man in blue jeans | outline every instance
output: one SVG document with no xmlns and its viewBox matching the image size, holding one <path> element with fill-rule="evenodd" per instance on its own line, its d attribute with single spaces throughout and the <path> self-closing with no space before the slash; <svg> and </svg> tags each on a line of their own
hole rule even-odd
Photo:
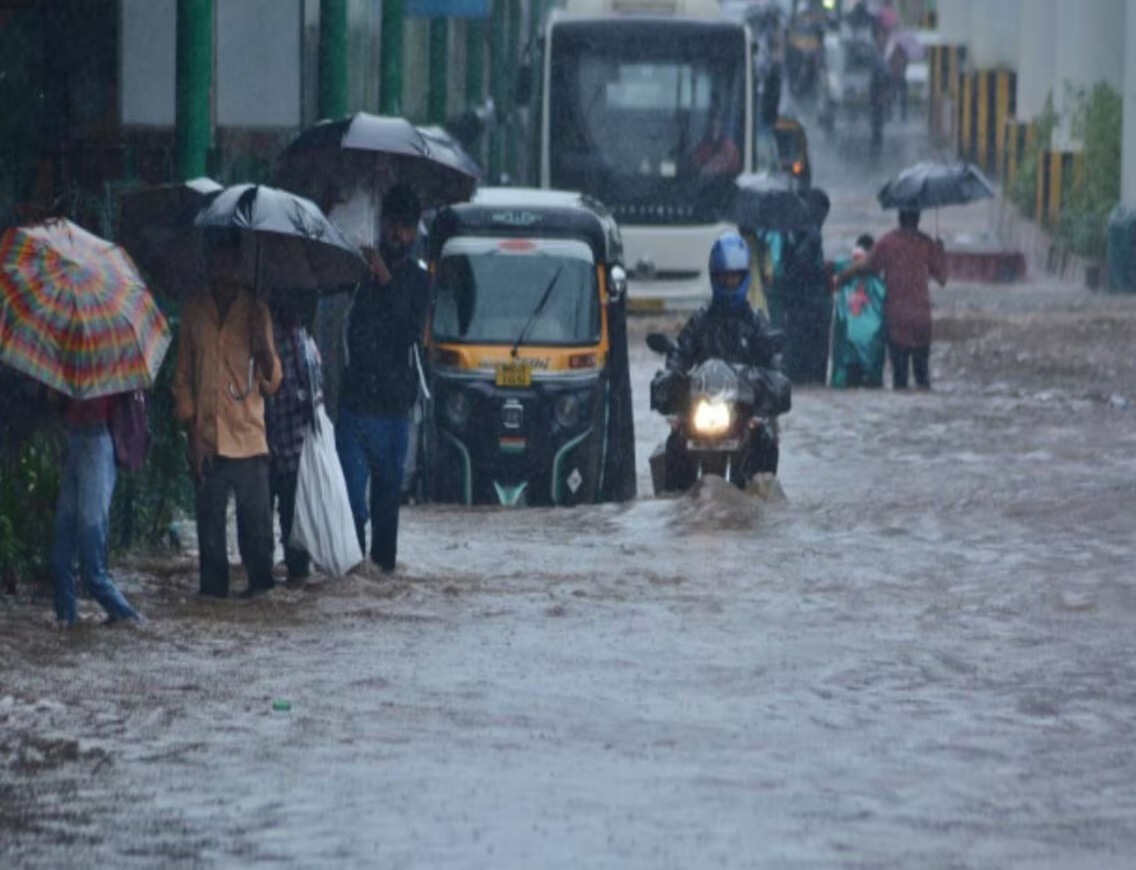
<svg viewBox="0 0 1136 870">
<path fill-rule="evenodd" d="M 346 367 L 343 374 L 336 428 L 337 449 L 344 473 L 360 546 L 367 553 L 365 528 L 369 516 L 371 523 L 370 559 L 386 574 L 395 569 L 402 478 L 409 437 L 409 414 L 418 396 L 419 376 L 416 360 L 417 347 L 422 337 L 430 302 L 428 276 L 412 256 L 422 210 L 417 195 L 406 185 L 396 185 L 383 197 L 380 251 L 366 250 L 375 278 L 357 289 L 351 308 L 346 333 Z M 370 511 L 365 493 L 370 480 Z"/>
</svg>

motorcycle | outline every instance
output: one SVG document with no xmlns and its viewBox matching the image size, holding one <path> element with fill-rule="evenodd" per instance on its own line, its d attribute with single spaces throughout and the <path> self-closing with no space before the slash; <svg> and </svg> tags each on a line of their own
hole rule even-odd
<svg viewBox="0 0 1136 870">
<path fill-rule="evenodd" d="M 657 372 L 651 384 L 651 409 L 669 417 L 672 427 L 671 436 L 655 448 L 649 460 L 655 494 L 686 490 L 705 475 L 716 475 L 744 490 L 757 474 L 776 475 L 779 460 L 778 415 L 790 409 L 790 388 L 788 379 L 780 372 L 749 365 L 731 363 L 719 358 L 709 358 L 686 373 L 667 370 Z M 658 332 L 647 335 L 647 346 L 657 353 L 667 355 L 675 345 L 670 338 Z"/>
</svg>

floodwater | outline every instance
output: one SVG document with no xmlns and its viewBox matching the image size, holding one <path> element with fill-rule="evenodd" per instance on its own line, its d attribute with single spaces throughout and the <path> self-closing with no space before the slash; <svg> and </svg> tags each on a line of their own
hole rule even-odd
<svg viewBox="0 0 1136 870">
<path fill-rule="evenodd" d="M 800 389 L 782 426 L 781 498 L 750 498 L 712 480 L 685 498 L 653 499 L 645 459 L 666 426 L 647 411 L 646 386 L 656 365 L 640 333 L 678 322 L 638 320 L 633 348 L 641 499 L 625 506 L 517 511 L 416 507 L 404 511 L 399 570 L 392 579 L 319 580 L 253 601 L 198 602 L 193 558 L 135 559 L 116 568 L 126 591 L 152 618 L 144 630 L 84 624 L 69 634 L 48 630 L 50 601 L 0 604 L 0 860 L 4 866 L 243 866 L 451 868 L 883 868 L 1129 868 L 1136 859 L 1136 603 L 1132 571 L 1136 444 L 1130 401 L 1136 306 L 1074 288 L 1026 285 L 937 291 L 942 336 L 933 356 L 934 393 Z M 1087 349 L 1097 346 L 1084 323 L 1114 327 L 1114 355 L 1087 365 L 1076 347 L 1038 376 L 1031 333 L 1078 334 Z M 834 234 L 853 234 L 834 206 Z"/>
</svg>

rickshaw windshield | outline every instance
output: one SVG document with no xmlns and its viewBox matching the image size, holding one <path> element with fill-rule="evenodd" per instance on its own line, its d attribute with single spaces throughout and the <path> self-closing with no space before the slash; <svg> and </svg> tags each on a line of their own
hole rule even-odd
<svg viewBox="0 0 1136 870">
<path fill-rule="evenodd" d="M 513 344 L 524 331 L 525 343 L 553 345 L 591 345 L 599 340 L 601 325 L 600 299 L 591 247 L 577 240 L 461 237 L 446 242 L 437 268 L 433 333 L 436 341 L 478 344 Z M 547 292 L 543 307 L 534 315 Z"/>
</svg>

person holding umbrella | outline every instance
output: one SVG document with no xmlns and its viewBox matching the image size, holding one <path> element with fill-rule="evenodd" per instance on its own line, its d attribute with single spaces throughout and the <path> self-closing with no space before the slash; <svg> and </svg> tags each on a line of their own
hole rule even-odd
<svg viewBox="0 0 1136 870">
<path fill-rule="evenodd" d="M 399 184 L 387 191 L 382 200 L 380 251 L 366 249 L 375 277 L 355 291 L 346 332 L 346 359 L 336 431 L 337 447 L 345 478 L 360 547 L 366 553 L 366 522 L 371 521 L 370 558 L 385 574 L 395 571 L 401 489 L 409 437 L 409 413 L 417 398 L 421 376 L 417 356 L 430 304 L 430 290 L 427 274 L 412 257 L 422 210 L 419 198 L 408 185 Z M 368 479 L 370 484 L 370 506 L 367 502 Z"/>
<path fill-rule="evenodd" d="M 167 322 L 130 259 L 120 248 L 63 218 L 9 229 L 0 234 L 0 361 L 67 398 L 64 416 L 68 431 L 67 453 L 61 473 L 51 552 L 55 612 L 59 625 L 66 627 L 78 622 L 75 561 L 81 581 L 105 611 L 109 622 L 142 622 L 142 617 L 128 602 L 107 571 L 110 506 L 117 478 L 116 451 L 111 425 L 114 412 L 131 400 L 132 392 L 151 388 L 170 343 Z"/>
<path fill-rule="evenodd" d="M 902 390 L 908 387 L 909 366 L 913 373 L 916 386 L 922 389 L 930 389 L 929 358 L 932 333 L 932 320 L 929 279 L 933 277 L 941 286 L 945 286 L 947 278 L 945 250 L 941 240 L 931 238 L 919 230 L 920 211 L 901 207 L 898 228 L 884 235 L 864 258 L 853 262 L 841 271 L 837 277 L 838 286 L 859 275 L 883 273 L 886 291 L 885 316 L 894 390 Z"/>
<path fill-rule="evenodd" d="M 177 418 L 187 426 L 190 462 L 196 488 L 196 518 L 199 543 L 200 595 L 225 598 L 229 593 L 229 567 L 227 551 L 227 505 L 230 490 L 236 497 L 239 550 L 248 575 L 248 586 L 241 596 L 250 598 L 271 589 L 274 548 L 264 396 L 277 392 L 283 373 L 273 340 L 271 318 L 266 304 L 246 283 L 242 269 L 241 234 L 237 228 L 210 228 L 205 231 L 205 249 L 210 291 L 189 296 L 183 310 L 174 385 Z"/>
</svg>

